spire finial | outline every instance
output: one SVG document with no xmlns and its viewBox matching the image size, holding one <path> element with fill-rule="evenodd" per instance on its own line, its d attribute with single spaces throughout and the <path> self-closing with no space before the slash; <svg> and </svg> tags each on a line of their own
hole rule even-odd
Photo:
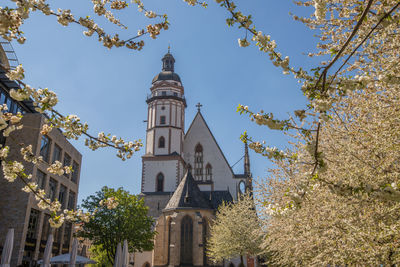
<svg viewBox="0 0 400 267">
<path fill-rule="evenodd" d="M 250 162 L 248 148 L 247 139 L 245 143 L 245 147 L 244 164 L 244 175 L 245 173 L 246 177 L 249 177 L 250 175 Z"/>
<path fill-rule="evenodd" d="M 168 49 L 168 53 L 170 53 L 170 44 L 169 42 Z"/>
<path fill-rule="evenodd" d="M 245 192 L 250 194 L 251 197 L 252 195 L 253 190 L 252 181 L 252 175 L 250 169 L 250 161 L 248 149 L 248 142 L 247 135 L 246 133 L 245 140 L 245 146 L 244 165 L 244 170 L 245 180 Z"/>
<path fill-rule="evenodd" d="M 196 106 L 198 110 L 199 113 L 200 111 L 200 110 L 203 105 L 202 104 L 201 105 L 199 101 L 196 105 Z"/>
<path fill-rule="evenodd" d="M 187 182 L 186 187 L 186 192 L 184 200 L 185 203 L 189 203 L 190 199 L 189 192 L 189 185 Z"/>
</svg>

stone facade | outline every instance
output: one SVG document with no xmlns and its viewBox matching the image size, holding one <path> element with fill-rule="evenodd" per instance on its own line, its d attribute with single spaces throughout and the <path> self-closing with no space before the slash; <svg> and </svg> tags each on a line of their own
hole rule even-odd
<svg viewBox="0 0 400 267">
<path fill-rule="evenodd" d="M 184 217 L 188 217 L 191 219 L 193 228 L 192 253 L 193 258 L 192 265 L 195 266 L 207 266 L 211 265 L 205 254 L 205 250 L 204 237 L 208 235 L 209 231 L 209 223 L 212 218 L 214 218 L 214 210 L 188 209 L 183 211 L 175 210 L 166 212 L 157 219 L 156 230 L 159 234 L 155 237 L 155 244 L 153 256 L 153 266 L 177 266 L 181 265 L 181 253 L 182 249 L 181 234 L 182 222 Z"/>
</svg>

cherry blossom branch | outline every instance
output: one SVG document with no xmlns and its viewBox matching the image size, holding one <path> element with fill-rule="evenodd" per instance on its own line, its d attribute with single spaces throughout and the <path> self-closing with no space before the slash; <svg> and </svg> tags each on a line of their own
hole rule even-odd
<svg viewBox="0 0 400 267">
<path fill-rule="evenodd" d="M 326 79 L 326 75 L 328 71 L 341 56 L 347 47 L 351 42 L 353 38 L 356 34 L 361 26 L 374 0 L 368 0 L 367 6 L 366 7 L 363 11 L 360 18 L 349 36 L 344 44 L 334 58 L 324 69 L 321 75 L 316 83 L 316 87 L 318 85 L 321 80 L 321 78 Z M 325 87 L 323 85 L 322 91 L 325 91 Z"/>
<path fill-rule="evenodd" d="M 21 81 L 24 76 L 24 72 L 21 66 L 19 66 L 14 70 L 9 70 L 7 75 L 10 79 L 18 82 L 21 88 L 17 90 L 10 90 L 10 96 L 15 100 L 20 101 L 32 98 L 37 111 L 41 113 L 49 112 L 53 115 L 47 117 L 47 118 L 51 125 L 44 124 L 41 133 L 46 134 L 54 127 L 64 129 L 63 134 L 68 138 L 78 139 L 82 135 L 87 137 L 85 144 L 87 146 L 93 150 L 106 146 L 114 148 L 118 150 L 117 156 L 124 160 L 131 158 L 134 152 L 138 151 L 143 144 L 138 140 L 127 142 L 120 138 L 119 139 L 115 136 L 107 135 L 100 131 L 97 138 L 88 133 L 88 125 L 85 123 L 81 123 L 79 118 L 75 115 L 71 115 L 65 116 L 58 112 L 54 108 L 58 101 L 56 94 L 46 88 L 37 90 L 33 88 Z M 10 129 L 10 131 L 15 129 Z"/>
<path fill-rule="evenodd" d="M 340 71 L 347 63 L 352 57 L 359 48 L 368 40 L 371 35 L 383 21 L 389 17 L 400 5 L 400 2 L 398 2 L 389 12 L 385 13 L 385 14 L 378 22 L 369 32 L 359 44 L 357 45 L 346 59 L 344 62 L 338 69 L 332 77 L 330 83 L 331 85 L 337 76 Z"/>
<path fill-rule="evenodd" d="M 141 50 L 144 45 L 144 41 L 134 42 L 132 41 L 146 34 L 150 34 L 151 38 L 155 39 L 160 33 L 162 29 L 167 30 L 169 25 L 168 18 L 166 14 L 161 15 L 145 9 L 143 3 L 139 0 L 133 0 L 138 6 L 140 12 L 145 11 L 145 16 L 149 18 L 161 18 L 165 21 L 159 23 L 146 25 L 146 29 L 139 30 L 137 35 L 126 40 L 120 40 L 117 33 L 112 37 L 101 28 L 88 16 L 79 18 L 79 20 L 75 19 L 69 10 L 64 10 L 58 9 L 58 13 L 51 10 L 49 4 L 46 4 L 44 0 L 40 3 L 30 0 L 18 0 L 16 9 L 5 7 L 0 9 L 0 35 L 7 40 L 17 39 L 18 43 L 24 44 L 26 38 L 22 36 L 23 32 L 18 29 L 28 17 L 31 11 L 40 10 L 43 14 L 56 16 L 59 23 L 65 27 L 70 23 L 78 24 L 88 29 L 83 33 L 87 36 L 91 36 L 95 31 L 98 35 L 99 39 L 107 48 L 125 46 L 130 49 Z M 115 18 L 113 14 L 104 7 L 109 1 L 92 0 L 94 7 L 94 11 L 97 15 L 105 17 L 108 21 L 121 27 L 127 29 L 126 25 L 121 24 L 119 20 Z M 124 1 L 114 0 L 111 3 L 111 9 L 124 9 L 129 5 Z M 5 25 L 1 24 L 8 23 Z"/>
</svg>

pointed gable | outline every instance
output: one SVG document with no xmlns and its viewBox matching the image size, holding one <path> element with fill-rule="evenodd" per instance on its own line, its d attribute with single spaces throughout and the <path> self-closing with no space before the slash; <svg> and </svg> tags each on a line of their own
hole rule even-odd
<svg viewBox="0 0 400 267">
<path fill-rule="evenodd" d="M 216 140 L 206 122 L 200 111 L 196 115 L 191 124 L 185 136 L 184 141 L 184 151 L 185 155 L 184 160 L 192 164 L 193 159 L 190 158 L 194 151 L 194 147 L 198 144 L 200 144 L 204 147 L 206 155 L 214 155 L 212 160 L 211 157 L 209 161 L 211 165 L 218 162 L 218 165 L 225 164 L 224 168 L 225 168 L 233 178 L 234 174 L 231 168 Z M 205 161 L 204 164 L 208 164 Z"/>
<path fill-rule="evenodd" d="M 210 203 L 205 197 L 203 193 L 202 193 L 194 180 L 190 171 L 187 171 L 168 203 L 165 210 L 177 209 L 182 208 L 192 208 L 209 209 L 213 208 Z"/>
</svg>

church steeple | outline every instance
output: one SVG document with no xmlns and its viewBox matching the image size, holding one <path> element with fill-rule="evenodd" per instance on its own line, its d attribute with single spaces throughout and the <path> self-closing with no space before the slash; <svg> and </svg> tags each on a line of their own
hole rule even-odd
<svg viewBox="0 0 400 267">
<path fill-rule="evenodd" d="M 245 148 L 244 163 L 244 167 L 245 183 L 245 192 L 250 194 L 251 196 L 253 191 L 252 180 L 252 175 L 250 169 L 250 161 L 247 142 L 245 142 Z"/>
<path fill-rule="evenodd" d="M 244 162 L 244 173 L 246 177 L 247 177 L 251 176 L 250 169 L 250 162 L 248 150 L 248 145 L 246 141 L 245 145 L 245 149 Z"/>
<path fill-rule="evenodd" d="M 174 191 L 183 174 L 183 160 L 181 156 L 183 152 L 184 128 L 186 101 L 184 95 L 184 89 L 179 75 L 174 72 L 174 66 L 175 60 L 168 49 L 168 52 L 162 59 L 163 64 L 162 71 L 154 77 L 150 89 L 151 93 L 146 100 L 148 106 L 146 140 L 146 153 L 143 157 L 142 192 L 170 192 Z M 157 177 L 163 177 L 161 184 Z M 158 170 L 157 174 L 153 173 L 154 168 Z M 163 185 L 158 188 L 158 184 Z"/>
</svg>

